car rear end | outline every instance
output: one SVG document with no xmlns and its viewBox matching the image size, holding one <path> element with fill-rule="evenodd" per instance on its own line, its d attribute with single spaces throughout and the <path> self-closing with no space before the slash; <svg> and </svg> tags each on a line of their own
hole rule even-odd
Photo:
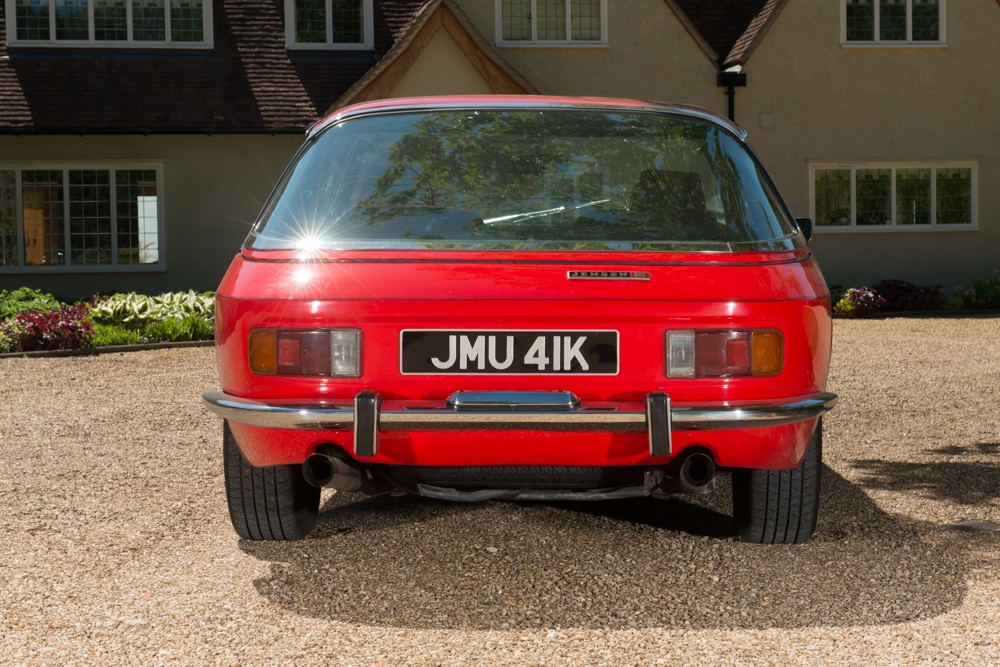
<svg viewBox="0 0 1000 667">
<path fill-rule="evenodd" d="M 239 455 L 227 487 L 237 529 L 245 537 L 283 537 L 284 532 L 261 530 L 260 515 L 280 523 L 281 507 L 259 508 L 245 497 L 259 471 L 279 471 L 309 507 L 317 485 L 373 493 L 391 489 L 462 502 L 495 498 L 601 500 L 710 489 L 717 471 L 737 471 L 749 505 L 760 495 L 759 471 L 779 471 L 793 483 L 816 448 L 820 416 L 836 402 L 825 390 L 831 343 L 828 290 L 806 245 L 738 128 L 706 112 L 632 102 L 523 98 L 386 102 L 348 110 L 315 127 L 219 289 L 216 322 L 221 388 L 204 396 L 209 407 L 226 420 L 227 456 Z M 815 523 L 815 508 L 800 509 L 795 527 L 776 529 L 777 516 L 740 532 L 753 541 L 804 541 Z M 308 519 L 288 535 L 309 531 Z"/>
</svg>

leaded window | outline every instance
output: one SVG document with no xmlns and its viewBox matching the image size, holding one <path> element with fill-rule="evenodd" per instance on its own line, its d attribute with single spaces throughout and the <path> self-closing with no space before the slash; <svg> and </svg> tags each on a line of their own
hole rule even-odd
<svg viewBox="0 0 1000 667">
<path fill-rule="evenodd" d="M 14 16 L 8 32 L 10 44 L 41 45 L 75 45 L 125 46 L 132 45 L 147 47 L 167 46 L 200 47 L 211 46 L 212 0 L 6 0 L 7 17 Z"/>
<path fill-rule="evenodd" d="M 85 167 L 79 168 L 0 168 L 0 269 L 24 269 L 36 267 L 78 267 L 85 271 L 88 267 L 98 267 L 102 270 L 153 268 L 161 264 L 159 249 L 162 230 L 160 171 L 157 167 Z"/>
<path fill-rule="evenodd" d="M 842 0 L 844 42 L 850 44 L 878 44 L 943 43 L 943 21 L 945 0 Z"/>
<path fill-rule="evenodd" d="M 335 48 L 368 49 L 373 48 L 374 38 L 372 24 L 372 0 L 286 0 L 286 40 L 289 48 Z"/>
<path fill-rule="evenodd" d="M 496 0 L 498 42 L 507 45 L 529 45 L 533 44 L 556 45 L 605 44 L 606 40 L 605 22 L 607 9 L 607 0 Z"/>
<path fill-rule="evenodd" d="M 976 226 L 977 167 L 975 163 L 925 164 L 924 163 L 900 164 L 814 165 L 811 169 L 812 214 L 817 229 L 891 230 L 896 229 L 938 229 Z"/>
</svg>

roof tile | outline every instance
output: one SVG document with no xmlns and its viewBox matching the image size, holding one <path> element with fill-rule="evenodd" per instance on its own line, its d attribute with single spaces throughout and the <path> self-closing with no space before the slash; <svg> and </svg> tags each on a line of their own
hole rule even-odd
<svg viewBox="0 0 1000 667">
<path fill-rule="evenodd" d="M 214 48 L 209 50 L 19 47 L 9 49 L 5 41 L 5 3 L 0 3 L 0 132 L 57 133 L 141 132 L 146 133 L 302 132 L 388 51 L 424 0 L 375 0 L 375 47 L 373 51 L 290 51 L 285 48 L 282 0 L 215 0 L 214 4 Z"/>
</svg>

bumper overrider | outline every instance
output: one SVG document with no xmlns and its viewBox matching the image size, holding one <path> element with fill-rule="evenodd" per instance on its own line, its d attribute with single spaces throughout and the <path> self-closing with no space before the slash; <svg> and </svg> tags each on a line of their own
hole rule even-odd
<svg viewBox="0 0 1000 667">
<path fill-rule="evenodd" d="M 229 395 L 218 389 L 203 394 L 203 401 L 210 411 L 229 421 L 259 427 L 299 430 L 354 430 L 354 457 L 372 457 L 378 453 L 380 431 L 450 430 L 511 430 L 647 432 L 650 456 L 672 456 L 672 432 L 772 427 L 796 423 L 817 418 L 837 405 L 837 395 L 823 392 L 791 398 L 695 405 L 671 401 L 667 393 L 650 392 L 643 402 L 584 402 L 568 391 L 517 392 L 503 391 L 457 391 L 445 401 L 405 400 L 384 400 L 377 391 L 362 391 L 350 403 L 320 403 L 289 400 L 265 402 Z"/>
</svg>

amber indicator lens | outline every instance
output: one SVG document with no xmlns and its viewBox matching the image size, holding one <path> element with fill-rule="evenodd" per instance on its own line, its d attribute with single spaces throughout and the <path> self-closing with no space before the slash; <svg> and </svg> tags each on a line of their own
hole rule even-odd
<svg viewBox="0 0 1000 667">
<path fill-rule="evenodd" d="M 778 330 L 727 330 L 667 331 L 667 376 L 673 378 L 753 377 L 773 376 L 781 372 L 783 361 L 782 337 Z"/>
<path fill-rule="evenodd" d="M 783 338 L 778 330 L 757 330 L 752 333 L 752 375 L 758 377 L 779 375 L 783 366 Z"/>
<path fill-rule="evenodd" d="M 277 332 L 273 329 L 253 329 L 249 337 L 249 362 L 251 371 L 258 375 L 274 375 L 277 371 Z"/>
</svg>

